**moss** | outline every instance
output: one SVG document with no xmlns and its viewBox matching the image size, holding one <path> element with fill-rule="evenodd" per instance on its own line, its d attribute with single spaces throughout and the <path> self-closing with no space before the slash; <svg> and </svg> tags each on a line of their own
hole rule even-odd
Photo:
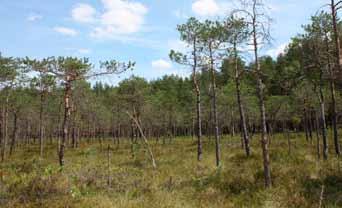
<svg viewBox="0 0 342 208">
<path fill-rule="evenodd" d="M 82 144 L 80 148 L 75 150 L 67 149 L 65 168 L 61 171 L 58 166 L 55 146 L 47 147 L 46 157 L 42 160 L 38 159 L 39 149 L 35 146 L 28 149 L 18 150 L 13 157 L 0 165 L 2 176 L 0 183 L 0 207 L 146 207 L 150 208 L 177 207 L 302 207 L 313 207 L 317 205 L 322 184 L 326 186 L 324 205 L 328 207 L 342 207 L 342 180 L 337 159 L 332 158 L 325 162 L 316 162 L 315 157 L 315 147 L 306 144 L 304 136 L 298 136 L 292 152 L 288 154 L 285 140 L 280 135 L 274 137 L 270 150 L 273 187 L 267 190 L 264 189 L 262 160 L 259 140 L 253 140 L 251 144 L 253 152 L 252 157 L 246 157 L 240 146 L 240 138 L 228 138 L 222 139 L 222 165 L 218 170 L 215 166 L 215 151 L 214 144 L 204 139 L 203 161 L 197 162 L 196 158 L 196 144 L 191 138 L 181 138 L 173 139 L 171 144 L 156 143 L 151 141 L 156 158 L 158 169 L 153 170 L 147 154 L 142 147 L 135 149 L 135 158 L 131 158 L 131 148 L 129 142 L 122 142 L 118 148 L 114 147 L 110 157 L 111 162 L 109 171 L 107 165 L 107 153 L 97 144 L 90 145 Z"/>
</svg>

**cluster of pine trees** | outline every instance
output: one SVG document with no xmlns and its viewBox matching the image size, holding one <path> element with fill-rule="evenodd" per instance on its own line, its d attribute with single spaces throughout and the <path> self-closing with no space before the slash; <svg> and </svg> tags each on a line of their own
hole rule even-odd
<svg viewBox="0 0 342 208">
<path fill-rule="evenodd" d="M 304 32 L 293 38 L 286 50 L 275 59 L 269 56 L 260 56 L 262 49 L 270 41 L 269 21 L 263 4 L 257 0 L 252 0 L 247 2 L 243 10 L 236 10 L 223 21 L 200 21 L 192 17 L 184 24 L 178 26 L 180 37 L 188 46 L 188 51 L 170 51 L 170 59 L 192 70 L 191 77 L 165 76 L 156 80 L 148 81 L 143 78 L 133 76 L 120 82 L 116 87 L 99 82 L 92 86 L 87 80 L 92 77 L 123 73 L 134 68 L 135 64 L 131 62 L 123 63 L 112 60 L 101 63 L 98 70 L 86 59 L 66 57 L 52 57 L 41 60 L 0 56 L 1 159 L 5 160 L 21 145 L 39 144 L 41 157 L 47 144 L 58 144 L 59 163 L 63 167 L 65 147 L 77 148 L 80 142 L 103 141 L 104 138 L 111 138 L 118 144 L 122 138 L 130 138 L 133 143 L 140 137 L 152 138 L 163 141 L 179 136 L 196 136 L 198 143 L 198 160 L 202 159 L 202 135 L 216 142 L 216 165 L 220 166 L 220 136 L 229 134 L 241 136 L 241 142 L 247 156 L 251 155 L 250 140 L 257 134 L 261 134 L 261 145 L 263 152 L 265 180 L 266 187 L 271 185 L 271 179 L 268 146 L 274 133 L 296 131 L 305 131 L 307 140 L 312 142 L 315 137 L 318 157 L 328 158 L 328 146 L 333 147 L 336 155 L 340 155 L 338 128 L 340 122 L 342 77 L 341 76 L 340 43 L 342 26 L 338 20 L 336 10 L 340 3 L 331 2 L 332 13 L 321 12 L 312 17 L 310 24 L 303 26 Z M 333 136 L 330 141 L 327 135 L 330 129 Z"/>
</svg>

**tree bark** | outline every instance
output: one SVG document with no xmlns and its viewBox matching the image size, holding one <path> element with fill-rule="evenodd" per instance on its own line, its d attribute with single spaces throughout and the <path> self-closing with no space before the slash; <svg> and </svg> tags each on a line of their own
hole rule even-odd
<svg viewBox="0 0 342 208">
<path fill-rule="evenodd" d="M 9 95 L 8 93 L 6 97 L 5 108 L 3 112 L 3 129 L 4 127 L 3 134 L 3 140 L 1 156 L 2 161 L 6 160 L 5 159 L 6 152 L 8 139 L 8 109 L 9 99 Z"/>
<path fill-rule="evenodd" d="M 332 119 L 333 134 L 334 140 L 335 152 L 337 156 L 340 156 L 341 152 L 340 151 L 340 147 L 338 135 L 337 118 L 336 94 L 335 91 L 335 71 L 339 72 L 341 71 L 340 54 L 340 44 L 339 35 L 337 27 L 337 17 L 335 4 L 334 0 L 331 0 L 332 18 L 333 24 L 333 28 L 335 47 L 335 68 L 332 67 L 330 61 L 329 51 L 328 32 L 325 32 L 325 37 L 326 49 L 328 53 L 328 72 L 330 77 L 329 81 L 331 97 Z"/>
<path fill-rule="evenodd" d="M 240 75 L 241 73 L 239 69 L 238 62 L 238 57 L 237 52 L 236 43 L 234 43 L 234 51 L 235 71 L 235 80 L 236 90 L 237 102 L 239 110 L 240 116 L 241 127 L 243 134 L 242 133 L 243 138 L 245 151 L 247 156 L 250 156 L 250 145 L 248 131 L 246 122 L 245 113 L 242 100 L 241 97 L 241 84 Z"/>
<path fill-rule="evenodd" d="M 317 157 L 319 160 L 321 156 L 320 153 L 321 149 L 320 151 L 320 138 L 319 131 L 320 127 L 319 116 L 316 111 L 315 114 L 315 123 L 316 139 L 316 147 L 317 153 Z"/>
<path fill-rule="evenodd" d="M 220 165 L 220 143 L 218 118 L 217 107 L 216 83 L 216 79 L 214 65 L 214 61 L 212 47 L 211 43 L 209 43 L 210 69 L 211 76 L 212 92 L 212 104 L 213 112 L 215 140 L 216 160 L 216 166 L 219 167 Z"/>
<path fill-rule="evenodd" d="M 71 112 L 71 107 L 70 103 L 71 91 L 71 85 L 72 81 L 70 76 L 68 74 L 67 76 L 65 85 L 64 104 L 64 110 L 63 129 L 63 133 L 62 140 L 60 144 L 59 155 L 59 162 L 61 167 L 63 167 L 65 162 L 64 161 L 64 154 L 66 143 L 67 137 L 68 139 L 69 123 Z"/>
<path fill-rule="evenodd" d="M 202 130 L 201 111 L 201 94 L 196 72 L 197 72 L 197 56 L 196 39 L 194 39 L 193 44 L 193 57 L 194 61 L 193 70 L 193 81 L 195 90 L 196 98 L 196 121 L 197 119 L 196 125 L 197 144 L 198 148 L 197 152 L 198 152 L 197 156 L 197 160 L 200 161 L 202 160 L 202 151 L 203 153 L 202 146 Z"/>
<path fill-rule="evenodd" d="M 338 135 L 337 118 L 337 109 L 336 100 L 335 85 L 334 81 L 330 81 L 330 88 L 332 103 L 332 121 L 333 133 L 334 139 L 335 151 L 336 155 L 340 156 L 341 152 L 340 149 L 340 145 Z"/>
<path fill-rule="evenodd" d="M 17 114 L 15 111 L 14 115 L 13 126 L 12 141 L 11 139 L 10 150 L 9 155 L 11 156 L 14 150 L 16 144 L 17 132 L 18 128 L 17 123 Z"/>
<path fill-rule="evenodd" d="M 257 25 L 258 23 L 256 18 L 258 14 L 257 13 L 256 9 L 257 5 L 257 1 L 255 0 L 254 0 L 253 9 L 253 20 L 252 24 L 253 30 L 252 32 L 253 36 L 254 56 L 255 62 L 255 71 L 257 82 L 257 93 L 259 101 L 260 114 L 261 122 L 261 142 L 263 158 L 264 174 L 265 183 L 265 187 L 267 188 L 271 187 L 272 182 L 271 181 L 270 161 L 268 143 L 267 131 L 266 118 L 266 113 L 264 97 L 264 84 L 262 80 L 261 73 L 262 75 L 258 54 L 258 41 L 257 36 L 258 38 Z"/>
<path fill-rule="evenodd" d="M 327 134 L 327 129 L 325 115 L 325 104 L 323 90 L 322 81 L 323 83 L 322 76 L 322 71 L 321 73 L 321 83 L 319 89 L 319 101 L 320 105 L 321 129 L 322 133 L 323 147 L 323 156 L 324 160 L 327 160 L 328 158 L 328 151 Z"/>
<path fill-rule="evenodd" d="M 44 128 L 43 118 L 44 102 L 44 92 L 41 92 L 40 98 L 41 100 L 40 99 L 40 104 L 39 121 L 39 135 L 40 151 L 40 155 L 41 159 L 43 155 L 43 140 L 44 134 L 43 136 L 44 132 L 43 134 Z"/>
</svg>

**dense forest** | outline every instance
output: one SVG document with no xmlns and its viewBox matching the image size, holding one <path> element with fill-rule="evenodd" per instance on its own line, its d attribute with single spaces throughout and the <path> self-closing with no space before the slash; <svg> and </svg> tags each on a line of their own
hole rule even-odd
<svg viewBox="0 0 342 208">
<path fill-rule="evenodd" d="M 193 162 L 204 163 L 211 153 L 216 157 L 210 163 L 220 170 L 230 151 L 234 151 L 242 157 L 240 164 L 259 158 L 255 167 L 261 170 L 262 177 L 256 180 L 265 184 L 257 186 L 275 189 L 281 184 L 273 164 L 272 154 L 285 153 L 288 157 L 303 158 L 310 154 L 321 166 L 321 170 L 328 164 L 332 165 L 328 171 L 335 171 L 335 197 L 324 203 L 326 192 L 324 183 L 319 185 L 313 202 L 294 202 L 278 207 L 324 207 L 341 207 L 342 183 L 340 165 L 340 130 L 342 106 L 341 41 L 342 25 L 336 13 L 342 2 L 329 2 L 329 9 L 318 11 L 307 25 L 303 25 L 301 33 L 294 37 L 284 51 L 275 58 L 263 55 L 263 48 L 272 42 L 270 31 L 271 20 L 265 5 L 259 0 L 245 1 L 243 9 L 236 9 L 225 18 L 217 21 L 192 18 L 177 26 L 180 40 L 187 44 L 186 51 L 170 51 L 170 60 L 193 73 L 188 77 L 168 75 L 150 81 L 136 75 L 123 80 L 117 85 L 89 81 L 92 77 L 116 76 L 136 67 L 134 60 L 125 62 L 112 60 L 91 64 L 88 59 L 68 57 L 49 57 L 38 60 L 27 57 L 7 57 L 0 54 L 1 159 L 2 163 L 0 172 L 1 184 L 5 187 L 8 169 L 14 157 L 18 160 L 26 154 L 43 160 L 48 157 L 53 157 L 51 164 L 60 166 L 58 174 L 63 174 L 65 164 L 73 166 L 71 152 L 85 151 L 81 148 L 95 146 L 108 156 L 108 167 L 115 164 L 109 162 L 113 151 L 125 150 L 135 160 L 141 148 L 145 150 L 146 161 L 151 161 L 152 166 L 147 164 L 142 168 L 158 170 L 162 155 L 173 157 L 173 149 L 188 145 L 192 145 L 191 154 L 182 156 Z M 244 208 L 245 204 L 225 205 Z M 4 205 L 12 206 L 4 199 Z M 227 142 L 235 145 L 226 147 Z M 180 143 L 188 140 L 192 143 Z M 170 185 L 173 180 L 170 175 Z M 301 153 L 296 152 L 300 147 Z"/>
</svg>

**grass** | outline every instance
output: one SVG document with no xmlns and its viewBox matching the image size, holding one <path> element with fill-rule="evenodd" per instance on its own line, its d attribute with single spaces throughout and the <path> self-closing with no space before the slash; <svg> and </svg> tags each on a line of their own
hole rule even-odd
<svg viewBox="0 0 342 208">
<path fill-rule="evenodd" d="M 0 207 L 90 207 L 123 207 L 127 208 L 134 207 L 159 208 L 222 207 L 318 207 L 321 192 L 323 183 L 325 188 L 323 201 L 324 207 L 342 207 L 342 162 L 331 155 L 329 160 L 324 162 L 316 159 L 315 147 L 307 142 L 302 135 L 293 135 L 291 154 L 288 153 L 287 140 L 280 135 L 275 135 L 270 148 L 273 186 L 269 191 L 264 189 L 262 162 L 259 139 L 255 138 L 252 142 L 253 153 L 251 157 L 247 158 L 240 146 L 240 138 L 222 137 L 222 165 L 219 169 L 215 167 L 215 156 L 214 143 L 205 139 L 203 161 L 196 162 L 196 142 L 190 138 L 178 138 L 167 144 L 151 142 L 158 166 L 157 170 L 153 170 L 149 160 L 148 154 L 140 144 L 134 146 L 135 154 L 133 159 L 131 152 L 131 145 L 127 142 L 117 146 L 108 142 L 112 147 L 109 170 L 107 159 L 107 151 L 98 144 L 82 144 L 78 150 L 68 149 L 66 153 L 66 164 L 63 170 L 59 169 L 55 145 L 47 147 L 43 160 L 38 158 L 39 153 L 38 146 L 21 147 L 16 150 L 15 154 L 0 165 Z M 110 176 L 110 185 L 108 185 L 108 171 Z"/>
</svg>

